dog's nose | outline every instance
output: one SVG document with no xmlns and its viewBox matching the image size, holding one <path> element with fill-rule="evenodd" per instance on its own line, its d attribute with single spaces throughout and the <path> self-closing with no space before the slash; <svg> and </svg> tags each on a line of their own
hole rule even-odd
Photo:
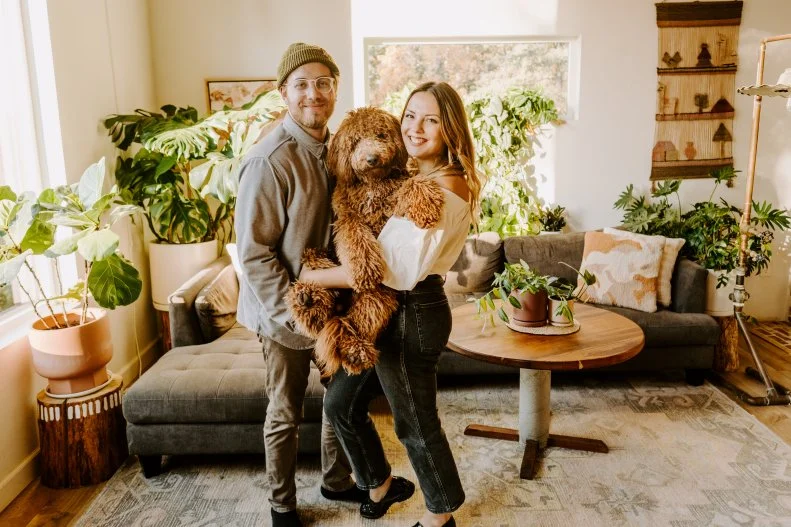
<svg viewBox="0 0 791 527">
<path fill-rule="evenodd" d="M 378 157 L 374 155 L 369 155 L 366 159 L 367 162 L 369 166 L 373 167 L 377 165 L 378 161 Z"/>
</svg>

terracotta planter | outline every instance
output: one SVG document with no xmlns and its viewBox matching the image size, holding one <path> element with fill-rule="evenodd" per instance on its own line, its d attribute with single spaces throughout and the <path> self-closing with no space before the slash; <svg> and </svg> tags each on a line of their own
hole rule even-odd
<svg viewBox="0 0 791 527">
<path fill-rule="evenodd" d="M 735 284 L 735 271 L 730 272 L 728 284 L 720 288 L 716 287 L 718 277 L 723 271 L 716 271 L 708 270 L 708 274 L 706 287 L 707 293 L 706 306 L 705 313 L 714 316 L 728 316 L 733 315 L 733 304 L 729 297 Z"/>
<path fill-rule="evenodd" d="M 511 323 L 518 326 L 529 327 L 538 327 L 546 325 L 547 321 L 547 310 L 548 302 L 546 290 L 538 293 L 523 292 L 525 293 L 511 293 L 522 305 L 521 309 L 512 306 L 512 310 Z"/>
<path fill-rule="evenodd" d="M 205 242 L 190 244 L 173 244 L 149 243 L 149 252 L 152 298 L 155 309 L 162 311 L 168 311 L 168 297 L 199 271 L 215 260 L 218 256 L 218 243 L 215 239 Z"/>
<path fill-rule="evenodd" d="M 33 323 L 29 338 L 32 350 L 33 365 L 37 373 L 49 380 L 48 392 L 55 395 L 67 395 L 98 390 L 109 378 L 105 367 L 113 355 L 109 320 L 103 309 L 88 309 L 88 322 L 79 326 L 80 313 L 69 313 L 69 322 L 72 326 L 59 329 L 45 329 L 49 326 L 55 326 L 52 316 L 45 318 L 46 324 L 40 320 Z M 64 314 L 59 314 L 55 317 L 61 325 L 66 326 Z"/>
<path fill-rule="evenodd" d="M 549 298 L 549 321 L 550 325 L 558 327 L 567 327 L 572 325 L 574 321 L 561 314 L 561 315 L 555 314 L 561 302 L 560 300 Z M 575 300 L 570 300 L 567 302 L 573 317 Z"/>
</svg>

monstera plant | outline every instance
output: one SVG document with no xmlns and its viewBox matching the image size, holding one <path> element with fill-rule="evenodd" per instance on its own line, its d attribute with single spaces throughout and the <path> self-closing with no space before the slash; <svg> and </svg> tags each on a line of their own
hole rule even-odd
<svg viewBox="0 0 791 527">
<path fill-rule="evenodd" d="M 200 119 L 195 107 L 179 108 L 172 105 L 162 106 L 162 113 L 138 110 L 134 114 L 109 116 L 103 121 L 114 143 L 125 153 L 135 144 L 140 148 L 132 157 L 118 157 L 115 175 L 123 199 L 128 203 L 139 206 L 154 240 L 149 249 L 153 303 L 158 310 L 167 311 L 167 297 L 192 275 L 217 257 L 218 248 L 231 240 L 233 233 L 233 220 L 240 168 L 245 155 L 261 135 L 265 128 L 282 115 L 284 104 L 277 90 L 262 94 L 240 109 L 220 111 Z M 171 265 L 178 260 L 179 266 Z"/>
<path fill-rule="evenodd" d="M 39 373 L 50 379 L 50 390 L 56 394 L 80 392 L 94 388 L 109 380 L 104 367 L 112 356 L 108 321 L 103 310 L 89 307 L 90 299 L 103 308 L 112 309 L 130 304 L 138 298 L 143 286 L 138 271 L 119 251 L 119 236 L 110 229 L 121 218 L 135 213 L 139 209 L 136 205 L 120 204 L 117 186 L 104 193 L 105 163 L 104 157 L 85 171 L 78 183 L 46 189 L 38 196 L 28 193 L 17 193 L 8 186 L 0 186 L 0 284 L 18 280 L 21 291 L 26 295 L 37 317 L 30 335 L 35 367 Z M 57 262 L 59 258 L 77 253 L 84 262 L 84 278 L 64 287 Z M 58 288 L 48 291 L 31 260 L 35 258 L 52 258 Z M 23 269 L 29 273 L 34 289 L 26 288 L 19 276 Z"/>
</svg>

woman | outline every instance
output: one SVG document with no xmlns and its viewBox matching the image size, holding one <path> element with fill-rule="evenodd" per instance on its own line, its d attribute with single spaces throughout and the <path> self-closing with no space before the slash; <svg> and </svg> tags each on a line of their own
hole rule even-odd
<svg viewBox="0 0 791 527">
<path fill-rule="evenodd" d="M 461 98 L 448 84 L 429 82 L 417 87 L 410 95 L 401 117 L 401 130 L 415 177 L 433 180 L 442 188 L 445 199 L 442 219 L 434 229 L 421 229 L 404 218 L 390 218 L 378 237 L 388 267 L 383 284 L 398 291 L 399 307 L 378 342 L 379 360 L 375 368 L 353 376 L 340 369 L 330 382 L 324 399 L 324 408 L 353 466 L 358 486 L 369 491 L 369 500 L 361 505 L 360 512 L 365 518 L 380 518 L 393 503 L 408 499 L 414 492 L 415 485 L 404 478 L 393 477 L 378 434 L 368 415 L 369 402 L 383 391 L 393 412 L 396 434 L 404 445 L 420 483 L 427 509 L 415 527 L 456 526 L 451 513 L 460 507 L 465 497 L 452 453 L 440 423 L 436 405 L 436 367 L 440 354 L 445 348 L 451 329 L 451 312 L 443 287 L 443 275 L 450 269 L 462 250 L 476 207 L 481 185 L 475 170 L 472 139 Z M 326 270 L 304 271 L 299 278 L 319 283 L 326 287 L 349 287 L 348 275 L 342 266 Z"/>
</svg>

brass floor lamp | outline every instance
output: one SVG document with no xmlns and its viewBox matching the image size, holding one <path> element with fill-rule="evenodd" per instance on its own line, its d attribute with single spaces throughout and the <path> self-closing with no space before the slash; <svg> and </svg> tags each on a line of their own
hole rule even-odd
<svg viewBox="0 0 791 527">
<path fill-rule="evenodd" d="M 735 318 L 747 344 L 756 368 L 748 367 L 745 372 L 750 376 L 762 381 L 766 388 L 766 396 L 753 396 L 737 388 L 732 387 L 743 401 L 752 405 L 791 405 L 791 391 L 770 379 L 761 360 L 754 347 L 744 322 L 743 307 L 749 296 L 744 286 L 748 240 L 753 191 L 762 100 L 764 96 L 790 98 L 791 94 L 791 79 L 785 79 L 786 75 L 781 75 L 780 83 L 773 85 L 763 85 L 763 73 L 767 43 L 787 40 L 791 40 L 791 34 L 786 34 L 764 38 L 761 42 L 756 81 L 754 86 L 744 87 L 737 90 L 741 94 L 754 96 L 753 118 L 744 210 L 740 223 L 741 236 L 738 267 L 736 269 L 736 284 L 730 298 L 733 303 Z M 791 110 L 791 99 L 788 104 Z"/>
</svg>

